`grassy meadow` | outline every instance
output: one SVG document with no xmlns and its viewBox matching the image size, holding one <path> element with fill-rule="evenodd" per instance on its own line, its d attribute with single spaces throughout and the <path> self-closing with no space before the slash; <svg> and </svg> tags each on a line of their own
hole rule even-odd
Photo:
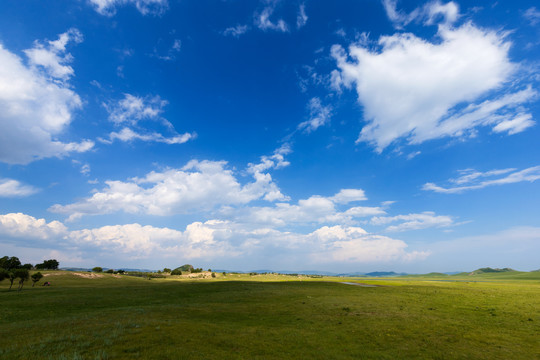
<svg viewBox="0 0 540 360">
<path fill-rule="evenodd" d="M 447 276 L 435 274 L 383 279 L 345 278 L 272 275 L 230 275 L 206 279 L 188 279 L 184 277 L 148 280 L 141 278 L 104 274 L 100 277 L 86 278 L 65 271 L 52 271 L 33 288 L 29 281 L 20 292 L 7 290 L 9 282 L 0 282 L 0 359 L 9 359 L 540 359 L 540 273 L 466 275 Z M 380 285 L 376 287 L 355 286 L 339 283 L 344 281 Z M 39 286 L 45 281 L 51 281 L 51 287 Z"/>
</svg>

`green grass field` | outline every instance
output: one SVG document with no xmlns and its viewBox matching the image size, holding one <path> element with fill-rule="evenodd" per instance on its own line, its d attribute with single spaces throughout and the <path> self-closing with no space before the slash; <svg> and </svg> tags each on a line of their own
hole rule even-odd
<svg viewBox="0 0 540 360">
<path fill-rule="evenodd" d="M 270 275 L 231 275 L 202 280 L 146 279 L 123 276 L 119 278 L 105 273 L 101 278 L 86 279 L 67 272 L 53 272 L 39 283 L 50 280 L 52 287 L 26 285 L 21 292 L 7 290 L 9 283 L 5 280 L 0 285 L 0 359 L 404 359 L 540 359 L 540 272 L 523 280 L 506 275 L 458 276 L 434 276 L 381 279 L 312 278 Z M 378 287 L 364 287 L 341 284 L 340 280 L 385 285 Z"/>
</svg>

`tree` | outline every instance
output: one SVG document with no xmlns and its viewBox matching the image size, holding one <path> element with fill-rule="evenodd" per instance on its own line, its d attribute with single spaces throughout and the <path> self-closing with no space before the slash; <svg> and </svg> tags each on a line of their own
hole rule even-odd
<svg viewBox="0 0 540 360">
<path fill-rule="evenodd" d="M 163 271 L 163 273 L 171 273 L 171 269 L 167 268 L 164 268 Z"/>
<path fill-rule="evenodd" d="M 103 268 L 101 267 L 95 267 L 91 270 L 94 272 L 100 273 L 103 272 Z"/>
<path fill-rule="evenodd" d="M 24 269 L 31 270 L 33 267 L 33 265 L 29 263 L 25 264 L 20 267 Z"/>
<path fill-rule="evenodd" d="M 106 272 L 106 273 L 113 274 L 114 272 L 114 270 L 112 269 L 108 269 Z"/>
<path fill-rule="evenodd" d="M 7 278 L 9 278 L 9 273 L 6 269 L 0 268 L 0 282 Z"/>
<path fill-rule="evenodd" d="M 29 279 L 30 275 L 29 276 L 29 272 L 27 269 L 19 268 L 20 269 L 15 269 L 13 272 L 15 278 L 19 278 L 19 286 L 18 291 L 20 291 L 22 289 L 24 282 L 25 281 Z"/>
<path fill-rule="evenodd" d="M 171 275 L 182 275 L 182 272 L 180 268 L 177 268 L 171 271 Z"/>
<path fill-rule="evenodd" d="M 57 270 L 59 266 L 59 262 L 58 261 L 54 259 L 49 259 L 51 260 L 46 260 L 42 263 L 40 264 L 36 264 L 35 268 L 39 270 Z"/>
<path fill-rule="evenodd" d="M 11 257 L 5 256 L 1 258 L 0 259 L 0 268 L 2 268 L 8 271 L 21 267 L 21 263 L 18 257 Z"/>
<path fill-rule="evenodd" d="M 38 272 L 31 275 L 32 283 L 33 281 L 32 287 L 34 287 L 35 283 L 36 283 L 43 278 L 43 274 L 42 276 L 41 272 Z"/>
</svg>

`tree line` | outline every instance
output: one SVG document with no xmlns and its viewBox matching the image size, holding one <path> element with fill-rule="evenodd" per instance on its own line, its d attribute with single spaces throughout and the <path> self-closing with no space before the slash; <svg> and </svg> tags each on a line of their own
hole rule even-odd
<svg viewBox="0 0 540 360">
<path fill-rule="evenodd" d="M 57 270 L 59 266 L 59 262 L 54 259 L 46 260 L 39 264 L 33 265 L 29 263 L 23 265 L 19 259 L 20 258 L 5 256 L 0 259 L 0 282 L 7 279 L 10 283 L 9 291 L 11 289 L 14 283 L 18 278 L 18 292 L 22 289 L 25 281 L 32 280 L 32 288 L 44 276 L 39 271 L 31 275 L 30 274 L 30 270 L 34 269 L 39 270 Z"/>
</svg>

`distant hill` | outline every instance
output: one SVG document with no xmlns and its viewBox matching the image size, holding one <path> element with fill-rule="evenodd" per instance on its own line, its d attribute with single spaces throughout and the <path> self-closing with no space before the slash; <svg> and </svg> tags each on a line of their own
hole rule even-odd
<svg viewBox="0 0 540 360">
<path fill-rule="evenodd" d="M 516 270 L 509 268 L 502 268 L 504 269 L 485 267 L 487 268 L 482 268 L 475 270 L 470 273 L 470 275 L 482 274 L 493 273 L 494 273 L 515 272 Z"/>
<path fill-rule="evenodd" d="M 364 275 L 371 277 L 384 277 L 399 276 L 403 276 L 408 274 L 406 273 L 397 273 L 392 271 L 390 272 L 385 272 L 380 271 L 376 272 L 373 272 L 367 273 Z"/>
</svg>

